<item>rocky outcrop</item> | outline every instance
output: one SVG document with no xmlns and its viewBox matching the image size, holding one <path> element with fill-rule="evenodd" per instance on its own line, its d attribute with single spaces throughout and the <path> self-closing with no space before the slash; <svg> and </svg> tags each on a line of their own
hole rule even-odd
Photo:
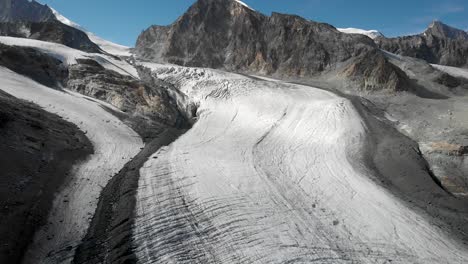
<svg viewBox="0 0 468 264">
<path fill-rule="evenodd" d="M 454 28 L 444 24 L 438 21 L 434 21 L 424 33 L 412 36 L 408 36 L 395 38 L 377 38 L 376 41 L 380 48 L 396 54 L 423 59 L 430 63 L 461 67 L 468 66 L 468 35 L 465 31 Z"/>
<path fill-rule="evenodd" d="M 34 105 L 0 92 L 0 154 L 0 169 L 1 173 L 0 196 L 0 263 L 19 263 L 36 230 L 47 221 L 48 212 L 52 206 L 55 194 L 66 180 L 73 166 L 91 154 L 93 149 L 91 144 L 82 131 L 75 126 L 54 115 L 47 112 Z"/>
<path fill-rule="evenodd" d="M 68 70 L 63 66 L 61 61 L 38 51 L 36 49 L 23 47 L 11 46 L 0 44 L 0 65 L 18 73 L 26 76 L 48 87 L 56 87 L 63 86 L 68 75 Z"/>
<path fill-rule="evenodd" d="M 252 72 L 267 75 L 295 77 L 310 77 L 329 71 L 342 70 L 343 65 L 347 65 L 359 56 L 362 60 L 361 67 L 371 67 L 368 69 L 348 72 L 353 79 L 367 80 L 369 76 L 359 75 L 371 68 L 380 67 L 380 71 L 374 72 L 393 76 L 397 78 L 408 78 L 403 74 L 395 72 L 395 68 L 383 57 L 379 55 L 379 60 L 371 57 L 380 52 L 374 42 L 369 38 L 362 35 L 341 33 L 331 25 L 310 21 L 297 16 L 274 13 L 269 17 L 259 13 L 233 0 L 199 0 L 173 24 L 167 27 L 153 26 L 142 33 L 137 40 L 135 52 L 140 59 L 161 62 L 167 62 L 187 66 L 195 66 L 227 69 L 231 71 Z M 405 88 L 385 84 L 381 86 L 380 80 L 388 79 L 387 76 L 375 76 L 376 79 L 364 88 L 381 89 L 390 88 L 396 90 L 402 90 Z M 406 80 L 391 80 L 394 84 L 398 85 Z"/>
<path fill-rule="evenodd" d="M 87 34 L 75 28 L 66 25 L 56 20 L 51 20 L 44 22 L 26 22 L 28 21 L 11 23 L 12 22 L 4 23 L 0 23 L 0 35 L 33 39 L 62 44 L 69 47 L 87 52 L 97 53 L 101 53 L 102 51 L 97 45 L 90 40 Z"/>
<path fill-rule="evenodd" d="M 464 79 L 455 77 L 446 73 L 441 73 L 438 77 L 434 79 L 435 82 L 443 85 L 449 88 L 455 88 L 465 83 L 468 83 L 468 81 Z"/>
<path fill-rule="evenodd" d="M 170 127 L 184 127 L 186 122 L 185 118 L 178 109 L 176 103 L 169 95 L 164 87 L 151 85 L 145 83 L 130 76 L 125 76 L 113 71 L 106 69 L 96 62 L 92 60 L 78 60 L 78 64 L 69 66 L 69 74 L 67 84 L 67 88 L 77 92 L 109 103 L 124 112 L 127 120 L 135 131 L 137 131 L 145 140 L 154 136 L 154 128 L 159 127 L 163 124 Z"/>
<path fill-rule="evenodd" d="M 0 0 L 0 35 L 17 37 L 28 38 L 58 43 L 77 49 L 88 52 L 102 52 L 98 46 L 90 40 L 87 34 L 77 29 L 64 24 L 57 20 L 52 10 L 47 5 L 43 5 L 35 1 L 21 0 Z"/>
<path fill-rule="evenodd" d="M 412 85 L 406 73 L 396 66 L 388 62 L 384 55 L 378 51 L 374 51 L 365 54 L 357 58 L 356 61 L 345 67 L 343 74 L 352 80 L 359 82 L 359 86 L 366 90 L 377 90 L 383 86 L 386 90 L 399 91 L 404 91 L 409 90 Z"/>
</svg>

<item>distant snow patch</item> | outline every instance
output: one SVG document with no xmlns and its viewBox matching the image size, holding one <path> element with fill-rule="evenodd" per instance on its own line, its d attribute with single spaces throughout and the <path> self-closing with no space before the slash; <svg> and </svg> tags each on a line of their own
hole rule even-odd
<svg viewBox="0 0 468 264">
<path fill-rule="evenodd" d="M 57 20 L 64 24 L 82 31 L 88 35 L 89 39 L 100 47 L 104 51 L 110 54 L 118 56 L 123 56 L 127 57 L 131 56 L 131 48 L 129 47 L 114 43 L 106 40 L 98 36 L 93 33 L 88 31 L 84 28 L 78 24 L 68 19 L 52 8 L 51 9 Z"/>
<path fill-rule="evenodd" d="M 233 0 L 240 4 L 250 9 L 251 10 L 255 11 L 255 10 L 245 3 L 239 0 Z"/>
<path fill-rule="evenodd" d="M 10 37 L 0 36 L 0 43 L 11 46 L 30 47 L 52 56 L 67 65 L 77 64 L 77 59 L 91 59 L 96 61 L 105 68 L 119 73 L 123 75 L 132 76 L 138 79 L 138 74 L 135 68 L 124 60 L 117 59 L 112 56 L 96 53 L 88 53 L 60 44 L 36 40 L 31 39 Z"/>
<path fill-rule="evenodd" d="M 372 39 L 376 39 L 378 37 L 383 37 L 384 35 L 378 31 L 376 30 L 367 30 L 352 28 L 337 28 L 337 30 L 343 33 L 350 34 L 358 34 L 365 35 Z"/>
</svg>

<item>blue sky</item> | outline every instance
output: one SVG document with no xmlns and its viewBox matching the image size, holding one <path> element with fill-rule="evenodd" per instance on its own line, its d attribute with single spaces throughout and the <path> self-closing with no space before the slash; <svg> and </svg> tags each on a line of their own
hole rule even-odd
<svg viewBox="0 0 468 264">
<path fill-rule="evenodd" d="M 376 29 L 388 36 L 394 36 L 419 33 L 423 31 L 432 20 L 436 19 L 468 31 L 468 0 L 395 0 L 391 1 L 371 0 L 243 0 L 253 8 L 268 15 L 273 11 L 283 13 L 296 14 L 311 20 L 329 23 L 337 27 L 353 27 L 367 29 Z M 196 0 L 42 0 L 37 0 L 51 6 L 70 19 L 102 37 L 124 45 L 133 46 L 138 35 L 151 24 L 166 25 L 171 23 L 187 9 Z"/>
</svg>

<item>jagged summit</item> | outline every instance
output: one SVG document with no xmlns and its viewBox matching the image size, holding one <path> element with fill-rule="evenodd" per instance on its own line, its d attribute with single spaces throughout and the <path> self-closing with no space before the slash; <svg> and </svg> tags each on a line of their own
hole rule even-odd
<svg viewBox="0 0 468 264">
<path fill-rule="evenodd" d="M 464 67 L 468 66 L 468 33 L 462 30 L 450 26 L 436 20 L 431 23 L 425 32 L 416 35 L 394 38 L 379 38 L 375 40 L 381 49 L 397 54 L 422 59 L 434 64 L 440 64 L 449 66 Z"/>
<path fill-rule="evenodd" d="M 468 33 L 464 31 L 450 26 L 445 24 L 441 21 L 435 20 L 430 24 L 428 28 L 424 33 L 427 36 L 431 35 L 436 37 L 460 40 L 468 40 Z"/>
<path fill-rule="evenodd" d="M 137 40 L 135 51 L 138 58 L 148 61 L 172 63 L 187 66 L 218 68 L 234 71 L 260 73 L 259 74 L 298 77 L 305 77 L 317 75 L 329 71 L 337 71 L 354 80 L 363 81 L 365 89 L 380 89 L 390 83 L 388 78 L 405 78 L 403 74 L 395 72 L 395 68 L 385 60 L 373 41 L 367 37 L 357 34 L 343 34 L 330 24 L 311 21 L 295 15 L 272 13 L 270 17 L 257 12 L 234 0 L 198 0 L 170 26 L 153 26 L 143 32 Z M 368 81 L 370 69 L 379 69 L 379 77 Z M 406 82 L 395 81 L 391 88 L 396 90 L 405 89 L 401 84 Z M 342 69 L 346 65 L 352 68 Z"/>
</svg>

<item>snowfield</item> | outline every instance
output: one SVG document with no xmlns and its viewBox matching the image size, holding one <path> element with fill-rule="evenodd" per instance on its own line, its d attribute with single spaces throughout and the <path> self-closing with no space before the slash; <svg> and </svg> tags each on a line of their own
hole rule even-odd
<svg viewBox="0 0 468 264">
<path fill-rule="evenodd" d="M 380 32 L 376 30 L 366 30 L 354 28 L 337 28 L 337 30 L 343 33 L 350 34 L 358 34 L 365 35 L 372 39 L 376 39 L 378 37 L 383 37 L 383 34 Z"/>
<path fill-rule="evenodd" d="M 49 224 L 39 230 L 32 245 L 26 254 L 25 263 L 68 263 L 73 255 L 74 249 L 86 233 L 89 223 L 95 211 L 101 190 L 114 175 L 129 161 L 138 153 L 143 146 L 143 142 L 137 134 L 114 116 L 102 108 L 101 104 L 76 93 L 55 90 L 41 85 L 29 79 L 4 68 L 0 66 L 0 89 L 18 98 L 34 102 L 49 112 L 56 114 L 73 123 L 86 133 L 94 148 L 94 153 L 85 161 L 74 168 L 72 174 L 72 178 L 56 196 L 51 213 L 48 220 Z"/>
<path fill-rule="evenodd" d="M 140 263 L 373 263 L 468 263 L 468 254 L 458 242 L 451 239 L 436 226 L 429 223 L 428 217 L 409 208 L 390 192 L 370 180 L 371 171 L 365 167 L 351 164 L 363 164 L 360 159 L 367 128 L 354 107 L 348 100 L 329 92 L 299 85 L 261 80 L 214 70 L 146 64 L 158 77 L 173 84 L 199 106 L 197 123 L 185 134 L 171 145 L 161 149 L 141 168 L 137 200 L 137 209 L 134 230 L 134 246 Z"/>
<path fill-rule="evenodd" d="M 120 74 L 130 76 L 137 78 L 138 74 L 135 68 L 126 61 L 102 54 L 94 53 L 88 53 L 68 47 L 64 45 L 60 44 L 30 39 L 0 36 L 0 43 L 11 46 L 28 47 L 32 48 L 49 55 L 63 62 L 64 64 L 69 65 L 76 64 L 78 59 L 93 59 L 105 68 L 111 70 L 118 72 Z"/>
</svg>

